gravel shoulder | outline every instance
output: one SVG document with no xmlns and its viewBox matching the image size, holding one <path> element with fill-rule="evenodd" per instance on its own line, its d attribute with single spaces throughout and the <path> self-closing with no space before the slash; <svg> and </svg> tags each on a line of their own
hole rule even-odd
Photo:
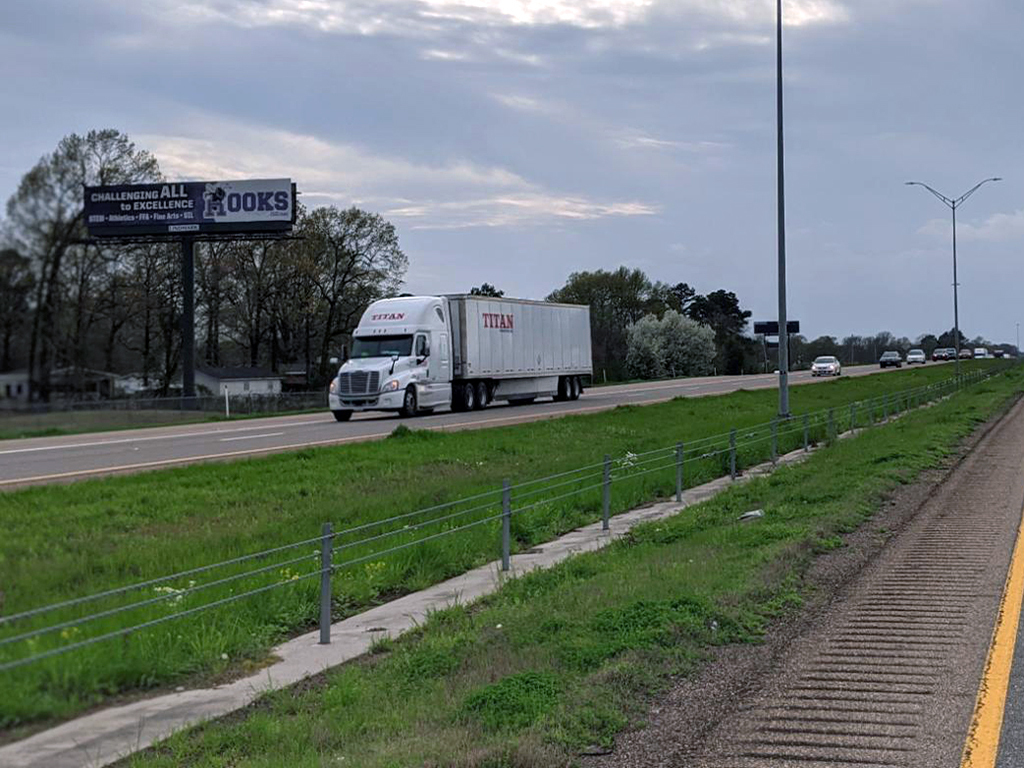
<svg viewBox="0 0 1024 768">
<path fill-rule="evenodd" d="M 679 682 L 651 703 L 646 722 L 620 736 L 612 754 L 584 758 L 586 768 L 613 766 L 746 766 L 863 764 L 886 765 L 958 765 L 1024 500 L 1024 481 L 1019 470 L 1024 457 L 1024 402 L 1020 401 L 978 429 L 940 469 L 929 471 L 891 495 L 874 517 L 844 539 L 844 546 L 816 559 L 805 580 L 808 599 L 801 610 L 773 624 L 763 644 L 721 647 L 700 673 Z M 878 649 L 850 635 L 851 627 L 876 626 Z M 925 621 L 925 635 L 896 636 L 908 628 L 907 615 Z M 900 614 L 898 624 L 881 614 L 886 600 Z M 785 710 L 799 701 L 814 717 L 801 717 Z M 926 604 L 906 604 L 902 595 L 916 592 Z M 900 671 L 912 667 L 917 678 L 899 678 Z M 862 729 L 848 727 L 851 720 L 862 720 Z M 927 611 L 943 611 L 933 623 Z"/>
</svg>

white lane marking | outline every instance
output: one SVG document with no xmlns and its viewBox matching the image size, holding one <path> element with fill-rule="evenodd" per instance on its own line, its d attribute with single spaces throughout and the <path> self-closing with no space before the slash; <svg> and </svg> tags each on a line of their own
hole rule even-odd
<svg viewBox="0 0 1024 768">
<path fill-rule="evenodd" d="M 208 460 L 269 454 L 303 448 L 342 444 L 351 442 L 383 439 L 389 433 L 383 432 L 374 434 L 340 437 L 280 446 L 272 446 L 212 454 L 200 455 L 111 467 L 106 467 L 23 478 L 0 480 L 0 487 L 38 483 L 44 481 L 108 474 L 115 474 L 143 469 L 153 469 L 200 462 Z M 516 416 L 423 427 L 428 430 L 437 431 L 462 427 L 470 428 L 499 423 L 524 423 L 580 413 L 615 409 L 615 404 L 579 408 L 571 411 L 556 410 Z M 707 395 L 729 394 L 732 390 L 707 392 Z M 672 399 L 663 397 L 646 403 L 654 404 Z M 755 384 L 756 389 L 772 388 L 770 384 Z M 808 378 L 808 383 L 813 383 L 814 379 Z M 861 375 L 868 372 L 862 370 Z"/>
<path fill-rule="evenodd" d="M 4 450 L 0 450 L 0 456 L 14 454 L 69 449 L 99 447 L 150 441 L 209 436 L 265 429 L 268 425 L 264 423 L 253 426 L 231 428 L 227 429 L 223 428 L 166 435 L 160 435 L 144 437 L 129 437 L 111 440 L 105 440 L 90 442 L 54 445 Z M 277 428 L 299 426 L 319 423 L 314 421 L 304 421 L 302 422 L 292 422 L 272 425 Z"/>
<path fill-rule="evenodd" d="M 265 429 L 268 425 L 264 423 L 252 426 L 210 429 L 182 433 L 120 438 L 116 439 L 0 450 L 0 456 L 58 450 L 113 446 L 141 442 L 210 436 Z M 594 396 L 639 394 L 668 389 L 682 389 L 689 390 L 734 381 L 749 384 L 766 380 L 774 381 L 774 374 L 756 374 L 748 376 L 724 376 L 677 380 L 676 382 L 659 385 L 646 385 L 630 388 L 626 385 L 609 387 L 591 388 L 590 391 Z M 321 423 L 314 414 L 302 421 L 287 422 L 273 425 L 274 428 L 287 428 Z M 792 378 L 805 378 L 794 372 Z"/>
<path fill-rule="evenodd" d="M 264 438 L 280 436 L 284 434 L 284 432 L 276 432 L 272 433 L 268 433 L 255 435 L 248 435 L 226 438 L 220 438 L 219 441 L 224 442 Z"/>
<path fill-rule="evenodd" d="M 372 434 L 333 438 L 287 445 L 273 446 L 212 454 L 199 455 L 125 465 L 59 473 L 32 477 L 0 480 L 0 487 L 79 477 L 127 472 L 144 469 L 153 469 L 200 462 L 209 460 L 269 454 L 304 448 L 335 445 L 358 441 L 380 440 L 388 436 L 387 432 Z M 589 412 L 613 410 L 617 404 L 607 404 L 566 410 L 557 410 L 513 416 L 437 425 L 427 425 L 422 428 L 431 431 L 440 431 L 462 428 L 473 428 L 502 423 L 524 423 Z M 649 404 L 668 401 L 671 397 L 645 401 Z M 709 395 L 724 394 L 721 392 L 708 392 Z"/>
</svg>

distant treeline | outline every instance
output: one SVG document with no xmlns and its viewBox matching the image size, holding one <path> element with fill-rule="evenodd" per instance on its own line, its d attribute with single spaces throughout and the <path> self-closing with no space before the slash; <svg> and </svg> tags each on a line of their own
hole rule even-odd
<svg viewBox="0 0 1024 768">
<path fill-rule="evenodd" d="M 8 201 L 0 235 L 0 372 L 28 369 L 35 399 L 49 400 L 54 370 L 134 374 L 152 394 L 167 394 L 180 377 L 182 295 L 180 252 L 176 242 L 123 245 L 87 243 L 82 208 L 82 185 L 146 183 L 164 180 L 156 158 L 115 129 L 68 136 L 26 173 Z M 278 373 L 291 372 L 309 388 L 326 384 L 334 357 L 341 356 L 359 317 L 370 301 L 399 294 L 408 266 L 393 225 L 373 212 L 329 206 L 298 210 L 294 239 L 282 241 L 201 243 L 196 246 L 196 361 L 212 366 L 266 367 Z M 742 309 L 735 293 L 720 288 L 703 296 L 685 282 L 671 284 L 651 280 L 642 270 L 623 267 L 613 271 L 576 272 L 546 298 L 552 301 L 590 304 L 595 379 L 713 372 L 733 374 L 775 368 L 775 353 L 747 334 L 750 311 Z M 882 333 L 869 337 L 790 339 L 793 367 L 805 367 L 819 354 L 835 355 L 847 364 L 874 362 L 884 350 L 922 347 L 929 356 L 934 346 L 953 346 L 952 332 L 911 340 Z M 502 295 L 495 286 L 485 283 L 471 290 L 484 295 Z M 684 344 L 679 334 L 699 336 L 700 345 Z M 992 346 L 984 340 L 963 338 L 963 344 Z"/>
</svg>

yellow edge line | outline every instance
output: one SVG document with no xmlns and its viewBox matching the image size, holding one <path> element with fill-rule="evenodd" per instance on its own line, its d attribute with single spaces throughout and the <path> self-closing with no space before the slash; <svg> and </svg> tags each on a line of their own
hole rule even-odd
<svg viewBox="0 0 1024 768">
<path fill-rule="evenodd" d="M 980 683 L 973 715 L 962 755 L 961 768 L 995 768 L 1006 700 L 1024 593 L 1024 509 L 1022 517 L 982 678 Z"/>
</svg>

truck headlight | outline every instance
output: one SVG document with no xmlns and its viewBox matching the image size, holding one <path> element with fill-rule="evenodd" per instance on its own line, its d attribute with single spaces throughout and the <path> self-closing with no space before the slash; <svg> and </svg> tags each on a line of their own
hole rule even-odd
<svg viewBox="0 0 1024 768">
<path fill-rule="evenodd" d="M 329 392 L 332 394 L 336 393 L 337 387 L 337 377 L 331 380 L 329 388 Z"/>
<path fill-rule="evenodd" d="M 399 380 L 392 380 L 384 384 L 381 391 L 384 392 L 392 392 L 398 390 L 400 386 Z"/>
</svg>

